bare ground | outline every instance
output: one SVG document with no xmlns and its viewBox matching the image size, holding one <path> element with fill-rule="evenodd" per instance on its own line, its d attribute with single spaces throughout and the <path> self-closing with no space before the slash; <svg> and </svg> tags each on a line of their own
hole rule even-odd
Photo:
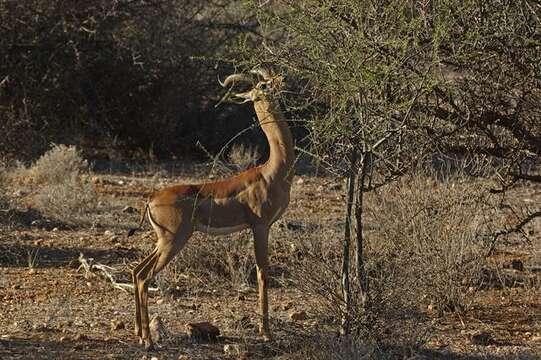
<svg viewBox="0 0 541 360">
<path fill-rule="evenodd" d="M 308 297 L 288 279 L 292 276 L 288 269 L 296 254 L 295 241 L 300 236 L 318 236 L 322 233 L 340 239 L 343 210 L 342 186 L 325 177 L 302 176 L 302 183 L 295 182 L 290 207 L 283 220 L 272 227 L 272 273 L 276 280 L 270 290 L 271 315 L 275 340 L 266 343 L 258 340 L 256 307 L 257 291 L 254 282 L 239 284 L 228 280 L 208 282 L 193 273 L 175 274 L 186 281 L 165 296 L 156 291 L 149 301 L 151 314 L 159 314 L 163 320 L 167 333 L 155 352 L 147 353 L 141 349 L 133 333 L 133 294 L 113 287 L 109 281 L 98 273 L 90 274 L 79 268 L 78 258 L 81 253 L 95 262 L 123 269 L 119 281 L 129 282 L 129 269 L 151 249 L 153 236 L 149 229 L 128 239 L 123 236 L 127 229 L 136 224 L 139 215 L 121 212 L 125 205 L 137 206 L 148 190 L 148 176 L 100 175 L 93 179 L 103 204 L 109 204 L 101 219 L 75 227 L 60 223 L 39 221 L 32 223 L 37 217 L 28 209 L 10 214 L 11 226 L 5 226 L 0 233 L 0 359 L 138 359 L 155 357 L 159 359 L 311 358 L 315 344 L 323 338 L 334 339 L 336 328 L 316 311 L 317 301 Z M 541 298 L 539 288 L 539 274 L 534 267 L 520 270 L 506 269 L 494 273 L 502 286 L 489 286 L 472 294 L 472 306 L 462 313 L 427 314 L 433 326 L 426 343 L 405 353 L 403 349 L 389 352 L 391 357 L 403 358 L 480 359 L 541 359 Z M 221 336 L 217 342 L 200 342 L 190 339 L 186 334 L 185 323 L 207 320 L 220 328 Z M 502 264 L 517 258 L 525 264 L 532 264 L 531 244 L 500 249 L 492 258 L 493 263 Z M 224 354 L 225 344 L 241 344 L 241 354 Z M 289 312 L 306 310 L 307 320 L 290 320 Z M 538 190 L 526 189 L 529 201 L 539 202 L 541 194 Z M 189 243 L 206 241 L 206 235 L 196 235 Z M 236 236 L 229 236 L 222 241 L 236 241 Z M 114 329 L 112 321 L 123 323 Z M 374 348 L 368 348 L 367 353 L 374 353 Z M 165 182 L 174 182 L 170 176 Z"/>
</svg>

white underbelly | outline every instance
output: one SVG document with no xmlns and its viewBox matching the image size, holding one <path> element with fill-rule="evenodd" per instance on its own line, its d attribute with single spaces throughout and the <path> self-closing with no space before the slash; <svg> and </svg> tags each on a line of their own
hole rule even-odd
<svg viewBox="0 0 541 360">
<path fill-rule="evenodd" d="M 197 231 L 203 232 L 212 235 L 225 235 L 237 232 L 245 229 L 249 227 L 248 224 L 242 224 L 233 226 L 225 227 L 212 227 L 208 225 L 202 224 L 196 224 L 195 229 Z"/>
</svg>

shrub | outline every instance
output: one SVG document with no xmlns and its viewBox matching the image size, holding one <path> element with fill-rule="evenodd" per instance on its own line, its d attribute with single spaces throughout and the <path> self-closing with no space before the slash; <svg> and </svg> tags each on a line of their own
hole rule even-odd
<svg viewBox="0 0 541 360">
<path fill-rule="evenodd" d="M 59 220 L 71 222 L 78 222 L 96 208 L 97 202 L 97 195 L 92 185 L 84 180 L 82 176 L 87 166 L 87 162 L 82 158 L 78 149 L 74 146 L 59 145 L 53 144 L 50 150 L 40 157 L 26 172 L 31 182 L 40 184 L 40 188 L 33 197 L 33 205 L 42 212 Z"/>
<path fill-rule="evenodd" d="M 373 343 L 379 348 L 394 348 L 406 354 L 426 341 L 431 324 L 428 320 L 429 316 L 436 316 L 445 312 L 466 310 L 482 277 L 488 246 L 484 237 L 491 225 L 492 203 L 481 183 L 476 181 L 463 182 L 459 177 L 438 182 L 433 177 L 417 175 L 412 176 L 368 194 L 366 198 L 365 235 L 366 239 L 365 254 L 366 268 L 369 280 L 369 298 L 366 312 L 362 310 L 355 277 L 351 281 L 352 293 L 350 317 L 352 333 L 360 336 L 365 344 Z M 300 248 L 303 258 L 297 262 L 292 271 L 296 285 L 302 289 L 308 301 L 315 301 L 317 305 L 312 310 L 327 324 L 336 329 L 342 316 L 343 306 L 341 283 L 341 254 L 340 237 L 332 233 L 319 232 L 317 236 L 307 234 L 299 238 Z"/>
<path fill-rule="evenodd" d="M 368 259 L 372 259 L 372 276 L 379 278 L 375 283 L 378 288 L 380 283 L 390 283 L 399 287 L 402 301 L 412 304 L 419 303 L 425 308 L 429 306 L 440 314 L 444 311 L 464 310 L 467 306 L 472 286 L 478 283 L 481 275 L 481 267 L 485 265 L 488 244 L 483 236 L 491 226 L 492 203 L 481 183 L 474 181 L 463 182 L 459 177 L 439 182 L 425 176 L 412 176 L 389 186 L 379 193 L 372 194 L 369 210 L 377 227 L 371 234 L 368 246 Z M 386 294 L 385 284 L 381 290 L 374 293 Z"/>
<path fill-rule="evenodd" d="M 72 173 L 61 182 L 44 185 L 33 198 L 35 206 L 43 213 L 56 219 L 73 223 L 80 221 L 96 208 L 97 204 L 97 200 L 96 193 L 92 185 L 81 180 L 81 178 Z"/>
<path fill-rule="evenodd" d="M 87 162 L 82 158 L 79 150 L 74 146 L 68 146 L 61 144 L 52 144 L 50 149 L 37 160 L 30 168 L 27 173 L 31 180 L 37 183 L 58 184 L 65 182 L 67 177 L 78 177 L 82 170 L 87 167 Z M 68 182 L 73 180 L 69 178 Z"/>
</svg>

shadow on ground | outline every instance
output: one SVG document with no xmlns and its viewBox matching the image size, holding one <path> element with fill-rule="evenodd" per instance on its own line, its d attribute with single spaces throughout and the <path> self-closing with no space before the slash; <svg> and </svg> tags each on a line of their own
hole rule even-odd
<svg viewBox="0 0 541 360">
<path fill-rule="evenodd" d="M 78 257 L 81 253 L 87 258 L 92 258 L 97 262 L 108 265 L 117 263 L 121 260 L 126 259 L 130 261 L 137 259 L 142 255 L 137 250 L 131 249 L 116 248 L 112 249 L 99 249 L 79 247 L 44 247 L 36 245 L 18 244 L 0 244 L 0 267 L 29 267 L 29 262 L 33 262 L 32 266 L 38 268 L 61 267 L 79 267 Z"/>
</svg>

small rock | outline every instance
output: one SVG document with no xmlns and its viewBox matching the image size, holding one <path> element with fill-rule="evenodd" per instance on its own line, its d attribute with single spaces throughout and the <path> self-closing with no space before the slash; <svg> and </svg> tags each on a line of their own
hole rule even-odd
<svg viewBox="0 0 541 360">
<path fill-rule="evenodd" d="M 305 184 L 303 183 L 305 182 L 303 178 L 299 177 L 296 182 L 298 186 L 299 185 Z"/>
<path fill-rule="evenodd" d="M 165 300 L 163 299 L 165 298 L 160 298 L 156 300 L 156 304 L 159 305 L 163 304 Z"/>
<path fill-rule="evenodd" d="M 522 261 L 518 259 L 513 259 L 511 262 L 511 268 L 518 271 L 524 271 L 524 266 Z"/>
<path fill-rule="evenodd" d="M 111 231 L 109 230 L 105 230 L 107 231 L 104 231 L 104 236 L 105 236 L 109 237 L 114 235 L 115 234 Z"/>
<path fill-rule="evenodd" d="M 246 351 L 245 347 L 240 344 L 225 344 L 223 350 L 225 355 L 228 356 L 237 356 L 241 354 L 242 353 L 246 352 Z"/>
<path fill-rule="evenodd" d="M 472 335 L 471 337 L 471 341 L 473 344 L 486 346 L 494 343 L 494 339 L 493 338 L 489 333 L 485 332 L 479 332 L 477 333 Z"/>
<path fill-rule="evenodd" d="M 122 180 L 118 180 L 117 183 L 119 185 L 123 185 L 126 183 Z"/>
<path fill-rule="evenodd" d="M 306 320 L 307 318 L 307 313 L 303 310 L 299 311 L 293 311 L 289 313 L 289 318 L 294 321 L 299 321 Z"/>
<path fill-rule="evenodd" d="M 51 230 L 54 232 L 58 232 L 59 230 L 59 228 L 57 227 L 55 227 Z"/>
<path fill-rule="evenodd" d="M 214 340 L 220 335 L 220 331 L 217 327 L 213 325 L 208 322 L 201 322 L 199 323 L 190 323 L 186 324 L 186 330 L 189 336 L 192 338 L 200 340 Z"/>
<path fill-rule="evenodd" d="M 138 211 L 137 209 L 131 206 L 127 206 L 122 209 L 123 214 L 124 213 L 128 213 L 132 214 L 133 213 L 137 213 Z"/>
<path fill-rule="evenodd" d="M 160 342 L 165 337 L 166 333 L 165 327 L 161 319 L 161 317 L 157 316 L 155 316 L 151 321 L 149 325 L 150 330 L 152 338 L 157 342 Z"/>
<path fill-rule="evenodd" d="M 120 329 L 125 329 L 125 323 L 122 321 L 117 319 L 113 319 L 112 321 L 111 319 L 111 330 L 113 331 L 122 330 Z"/>
</svg>

